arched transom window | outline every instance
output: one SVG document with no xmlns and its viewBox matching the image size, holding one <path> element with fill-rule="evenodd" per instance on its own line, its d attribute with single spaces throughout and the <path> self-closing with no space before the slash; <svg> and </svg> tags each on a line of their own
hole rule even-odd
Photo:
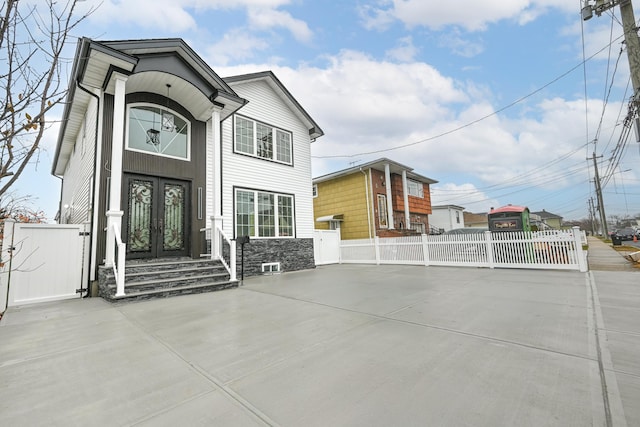
<svg viewBox="0 0 640 427">
<path fill-rule="evenodd" d="M 126 146 L 128 150 L 142 152 L 184 160 L 190 160 L 190 123 L 185 118 L 173 111 L 157 105 L 137 103 L 128 105 L 128 137 Z"/>
</svg>

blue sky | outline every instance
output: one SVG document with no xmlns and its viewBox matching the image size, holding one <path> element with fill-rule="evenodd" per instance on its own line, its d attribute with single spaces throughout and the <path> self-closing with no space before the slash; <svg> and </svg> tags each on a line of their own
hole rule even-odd
<svg viewBox="0 0 640 427">
<path fill-rule="evenodd" d="M 532 211 L 546 210 L 572 220 L 588 217 L 588 199 L 595 196 L 593 162 L 586 159 L 596 152 L 601 175 L 607 176 L 603 194 L 608 217 L 640 215 L 640 148 L 633 131 L 627 141 L 618 143 L 629 96 L 629 71 L 618 8 L 583 23 L 580 17 L 580 0 L 451 0 L 445 3 L 420 0 L 136 0 L 84 0 L 79 8 L 101 5 L 73 34 L 100 40 L 181 37 L 222 77 L 271 69 L 324 130 L 325 135 L 311 145 L 314 177 L 385 156 L 413 168 L 415 172 L 439 181 L 432 188 L 433 204 L 456 204 L 476 213 L 509 203 L 529 206 Z M 49 176 L 58 128 L 50 129 L 39 165 L 21 180 L 18 191 L 38 196 L 35 204 L 53 218 L 59 194 L 59 179 Z M 70 59 L 76 46 L 69 46 Z"/>
</svg>

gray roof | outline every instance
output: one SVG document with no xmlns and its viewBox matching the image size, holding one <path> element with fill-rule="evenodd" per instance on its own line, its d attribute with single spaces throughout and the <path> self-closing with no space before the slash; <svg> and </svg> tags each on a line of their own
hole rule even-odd
<svg viewBox="0 0 640 427">
<path fill-rule="evenodd" d="M 542 211 L 532 212 L 530 213 L 538 215 L 543 219 L 562 219 L 562 216 L 557 215 L 546 211 L 546 210 L 543 209 Z"/>
<path fill-rule="evenodd" d="M 359 172 L 360 170 L 373 169 L 384 171 L 386 164 L 389 164 L 391 173 L 401 174 L 403 170 L 407 172 L 407 177 L 417 181 L 429 184 L 437 183 L 438 181 L 413 172 L 413 168 L 403 165 L 387 158 L 382 158 L 366 163 L 317 177 L 312 179 L 314 184 Z"/>
</svg>

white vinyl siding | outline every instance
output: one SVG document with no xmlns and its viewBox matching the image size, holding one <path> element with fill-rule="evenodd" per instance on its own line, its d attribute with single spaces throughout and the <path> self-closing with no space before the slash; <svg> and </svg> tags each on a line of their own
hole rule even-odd
<svg viewBox="0 0 640 427">
<path fill-rule="evenodd" d="M 235 234 L 234 201 L 234 188 L 250 189 L 278 194 L 287 194 L 293 197 L 295 211 L 294 216 L 295 223 L 290 226 L 295 238 L 313 238 L 313 214 L 310 140 L 308 130 L 281 98 L 263 81 L 232 83 L 231 88 L 240 96 L 250 101 L 238 112 L 258 122 L 270 124 L 277 129 L 287 129 L 291 137 L 290 165 L 237 154 L 234 145 L 234 118 L 227 118 L 222 124 L 222 150 L 224 175 L 223 184 L 223 229 L 230 234 Z M 276 135 L 275 151 L 279 149 Z M 281 209 L 290 209 L 286 205 Z"/>
<path fill-rule="evenodd" d="M 93 174 L 95 146 L 97 101 L 92 98 L 87 108 L 83 123 L 80 128 L 75 143 L 76 147 L 70 157 L 65 171 L 61 194 L 60 219 L 61 223 L 77 224 L 90 221 L 93 201 Z"/>
</svg>

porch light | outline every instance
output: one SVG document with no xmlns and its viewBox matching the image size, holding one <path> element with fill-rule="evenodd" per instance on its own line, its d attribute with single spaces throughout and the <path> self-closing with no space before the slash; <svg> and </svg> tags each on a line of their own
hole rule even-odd
<svg viewBox="0 0 640 427">
<path fill-rule="evenodd" d="M 155 129 L 149 129 L 145 132 L 147 133 L 147 138 L 146 143 L 156 145 L 156 146 L 160 144 L 160 140 L 159 137 L 160 131 L 159 131 Z"/>
</svg>

